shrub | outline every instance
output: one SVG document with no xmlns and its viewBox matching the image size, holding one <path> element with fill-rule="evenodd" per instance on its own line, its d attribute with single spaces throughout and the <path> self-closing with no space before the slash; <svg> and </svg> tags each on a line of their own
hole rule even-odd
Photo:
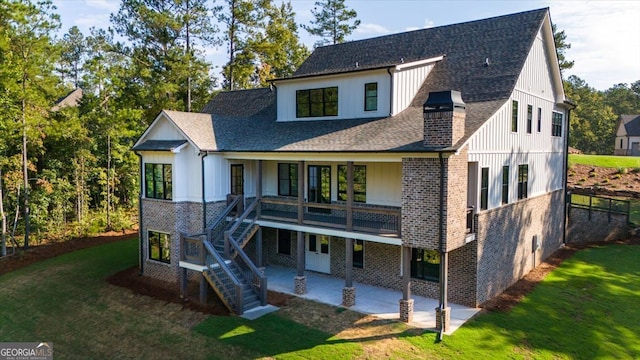
<svg viewBox="0 0 640 360">
<path fill-rule="evenodd" d="M 616 174 L 620 175 L 621 174 L 627 174 L 629 169 L 620 167 L 619 169 L 618 167 Z"/>
</svg>

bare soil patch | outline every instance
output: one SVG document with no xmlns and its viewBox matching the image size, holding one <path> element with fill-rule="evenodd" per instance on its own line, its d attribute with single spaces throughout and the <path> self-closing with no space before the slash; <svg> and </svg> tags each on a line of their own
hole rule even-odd
<svg viewBox="0 0 640 360">
<path fill-rule="evenodd" d="M 640 198 L 640 172 L 633 169 L 624 169 L 597 167 L 588 165 L 574 164 L 568 170 L 567 184 L 570 189 L 588 191 L 595 194 L 616 196 L 617 195 Z"/>
</svg>

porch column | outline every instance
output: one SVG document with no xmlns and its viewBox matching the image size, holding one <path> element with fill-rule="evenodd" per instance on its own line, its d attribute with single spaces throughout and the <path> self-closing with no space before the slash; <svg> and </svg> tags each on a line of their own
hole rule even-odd
<svg viewBox="0 0 640 360">
<path fill-rule="evenodd" d="M 356 289 L 353 285 L 352 281 L 353 265 L 353 239 L 349 238 L 345 239 L 346 246 L 345 250 L 345 285 L 343 289 L 343 296 L 342 305 L 346 307 L 350 307 L 355 305 L 356 299 Z"/>
<path fill-rule="evenodd" d="M 343 300 L 342 302 L 343 306 L 348 307 L 355 305 L 356 291 L 355 287 L 353 287 L 352 279 L 353 269 L 353 239 L 348 237 L 345 241 L 345 286 L 343 289 Z M 353 202 L 354 198 L 353 189 L 353 162 L 349 161 L 347 164 L 347 192 L 346 215 L 346 231 L 353 231 Z"/>
<path fill-rule="evenodd" d="M 413 309 L 414 301 L 411 297 L 411 251 L 411 247 L 402 246 L 402 298 L 400 301 L 400 320 L 404 322 L 411 322 L 413 318 Z"/>
<path fill-rule="evenodd" d="M 262 197 L 262 182 L 263 164 L 262 160 L 258 160 L 257 163 L 256 189 L 256 201 L 260 201 Z M 256 219 L 259 219 L 261 215 L 261 206 L 259 202 L 256 208 Z"/>
<path fill-rule="evenodd" d="M 306 293 L 306 277 L 304 276 L 305 264 L 305 248 L 303 232 L 299 231 L 297 233 L 297 273 L 294 279 L 294 293 L 298 295 L 302 295 Z"/>
<path fill-rule="evenodd" d="M 304 236 L 303 232 L 299 231 L 297 233 L 297 250 L 296 255 L 297 273 L 294 279 L 294 293 L 299 295 L 306 294 L 306 278 L 304 274 L 305 266 L 305 249 Z M 304 161 L 298 161 L 298 221 L 297 219 L 298 224 L 302 224 L 304 219 L 304 190 L 305 176 Z"/>
</svg>

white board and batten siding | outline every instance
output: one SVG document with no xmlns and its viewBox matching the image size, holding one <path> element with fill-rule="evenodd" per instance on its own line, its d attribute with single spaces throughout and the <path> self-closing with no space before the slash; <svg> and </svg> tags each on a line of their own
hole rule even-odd
<svg viewBox="0 0 640 360">
<path fill-rule="evenodd" d="M 393 88 L 394 94 L 394 101 L 392 110 L 394 115 L 399 113 L 404 110 L 409 106 L 436 63 L 434 63 L 405 68 L 395 73 L 393 78 L 394 80 Z"/>
<path fill-rule="evenodd" d="M 370 204 L 390 206 L 401 206 L 401 193 L 402 189 L 401 172 L 401 163 L 383 162 L 385 163 L 365 162 L 355 162 L 354 165 L 366 165 L 366 203 Z M 263 161 L 263 195 L 268 196 L 278 196 L 278 163 L 297 163 L 294 161 Z M 346 165 L 346 159 L 345 162 L 338 163 L 332 162 L 305 162 L 305 179 L 308 179 L 308 165 L 329 165 L 331 168 L 331 195 L 332 201 L 337 201 L 338 193 L 338 165 Z M 306 199 L 307 193 L 307 182 L 305 181 L 304 195 Z"/>
<path fill-rule="evenodd" d="M 517 201 L 518 165 L 528 165 L 528 198 L 563 188 L 564 135 L 567 130 L 567 121 L 566 110 L 556 103 L 556 99 L 562 98 L 562 94 L 556 94 L 552 72 L 543 36 L 539 33 L 529 54 L 510 99 L 503 104 L 500 108 L 468 141 L 469 149 L 469 162 L 477 163 L 478 173 L 477 183 L 480 187 L 481 168 L 489 168 L 489 184 L 488 209 L 501 206 L 503 166 L 509 166 L 509 202 Z M 552 112 L 563 113 L 562 136 L 552 136 Z M 512 100 L 518 101 L 518 121 L 517 132 L 512 131 Z M 527 132 L 528 105 L 532 105 L 531 133 Z M 538 132 L 538 108 L 541 108 L 541 128 Z"/>
<path fill-rule="evenodd" d="M 381 70 L 368 71 L 314 78 L 306 78 L 277 83 L 277 121 L 300 121 L 333 120 L 363 118 L 372 118 L 388 116 L 389 108 L 390 76 L 385 69 Z M 314 117 L 296 118 L 296 91 L 301 90 L 325 88 L 338 86 L 338 116 Z M 377 111 L 365 111 L 365 91 L 364 86 L 368 83 L 377 83 L 378 96 Z"/>
<path fill-rule="evenodd" d="M 223 154 L 209 154 L 205 159 L 205 177 L 206 189 L 205 193 L 207 202 L 218 201 L 222 201 L 226 200 L 226 196 L 231 193 L 231 165 L 236 164 L 242 164 L 244 173 L 244 197 L 253 197 L 256 193 L 256 184 L 257 162 L 252 160 L 230 160 L 225 158 Z"/>
<path fill-rule="evenodd" d="M 149 131 L 142 140 L 147 140 L 151 139 L 158 140 L 184 140 L 186 139 L 182 132 L 171 122 L 164 117 L 164 114 L 149 130 Z"/>
<path fill-rule="evenodd" d="M 201 171 L 200 158 L 192 146 L 189 144 L 176 153 L 169 151 L 145 151 L 141 152 L 144 164 L 150 163 L 155 164 L 170 164 L 172 167 L 172 198 L 174 202 L 186 201 L 201 202 Z"/>
</svg>

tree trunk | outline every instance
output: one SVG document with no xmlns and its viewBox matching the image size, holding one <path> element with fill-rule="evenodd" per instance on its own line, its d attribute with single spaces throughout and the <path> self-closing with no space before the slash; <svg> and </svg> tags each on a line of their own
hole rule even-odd
<svg viewBox="0 0 640 360">
<path fill-rule="evenodd" d="M 26 101 L 23 97 L 22 104 L 22 118 L 23 134 L 22 145 L 23 175 L 24 197 L 24 219 L 25 223 L 24 242 L 24 249 L 28 249 L 29 245 L 30 222 L 29 207 L 29 194 L 28 171 L 27 143 L 27 135 L 26 112 Z M 24 80 L 23 82 L 23 88 L 24 86 Z"/>
<path fill-rule="evenodd" d="M 106 184 L 107 188 L 107 192 L 106 197 L 107 195 L 106 208 L 106 231 L 111 231 L 111 215 L 110 211 L 111 205 L 111 137 L 109 132 L 107 139 L 107 180 Z"/>
<path fill-rule="evenodd" d="M 2 169 L 0 169 L 0 219 L 2 223 L 1 226 L 2 230 L 1 237 L 0 252 L 0 256 L 6 256 L 6 234 L 7 228 L 6 219 L 6 215 L 4 211 L 3 200 L 2 177 Z"/>
</svg>

